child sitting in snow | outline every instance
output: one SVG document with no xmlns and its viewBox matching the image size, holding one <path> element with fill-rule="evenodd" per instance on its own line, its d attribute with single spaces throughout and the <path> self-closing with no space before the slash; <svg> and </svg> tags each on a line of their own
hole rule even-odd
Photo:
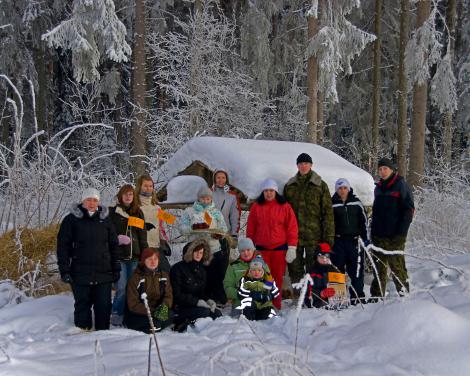
<svg viewBox="0 0 470 376">
<path fill-rule="evenodd" d="M 315 252 L 315 262 L 311 269 L 307 271 L 312 279 L 313 285 L 309 282 L 304 301 L 305 306 L 309 308 L 315 307 L 316 308 L 320 308 L 328 305 L 328 298 L 335 296 L 335 291 L 332 287 L 328 287 L 328 273 L 333 272 L 338 272 L 337 268 L 333 266 L 330 259 L 331 249 L 328 243 L 319 243 Z"/>
<path fill-rule="evenodd" d="M 258 255 L 251 262 L 245 276 L 241 278 L 238 293 L 242 304 L 236 309 L 240 309 L 247 319 L 252 320 L 264 320 L 276 316 L 276 311 L 274 310 L 272 300 L 279 295 L 279 291 L 273 278 L 268 271 L 268 268 L 262 257 Z"/>
</svg>

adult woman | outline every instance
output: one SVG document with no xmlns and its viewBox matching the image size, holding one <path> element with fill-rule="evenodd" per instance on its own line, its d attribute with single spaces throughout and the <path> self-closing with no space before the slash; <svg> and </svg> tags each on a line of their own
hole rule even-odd
<svg viewBox="0 0 470 376">
<path fill-rule="evenodd" d="M 145 248 L 142 253 L 140 262 L 129 281 L 127 287 L 127 310 L 125 316 L 125 324 L 128 328 L 144 332 L 149 333 L 151 329 L 146 307 L 141 295 L 145 292 L 155 329 L 160 330 L 171 324 L 172 315 L 170 308 L 173 302 L 173 296 L 168 274 L 159 269 L 159 254 L 154 248 Z"/>
<path fill-rule="evenodd" d="M 210 263 L 211 255 L 210 249 L 206 240 L 202 239 L 197 239 L 185 245 L 183 249 L 183 260 L 172 266 L 170 273 L 170 279 L 173 290 L 174 305 L 175 313 L 175 330 L 182 332 L 186 330 L 187 326 L 198 318 L 207 317 L 214 319 L 221 316 L 221 312 L 216 308 L 216 304 L 212 299 L 207 299 L 206 290 L 207 277 L 204 265 Z"/>
<path fill-rule="evenodd" d="M 224 282 L 223 282 L 225 291 L 227 298 L 232 304 L 232 309 L 231 316 L 239 316 L 242 311 L 236 309 L 240 304 L 240 300 L 238 294 L 238 289 L 240 286 L 240 280 L 249 268 L 249 265 L 255 256 L 256 252 L 255 246 L 250 238 L 240 238 L 238 242 L 238 250 L 240 255 L 238 259 L 234 261 L 229 265 L 225 274 Z"/>
<path fill-rule="evenodd" d="M 137 179 L 136 186 L 136 198 L 140 208 L 144 214 L 148 246 L 156 249 L 159 253 L 159 262 L 160 268 L 164 271 L 169 272 L 170 268 L 170 264 L 163 250 L 164 248 L 168 248 L 165 240 L 160 236 L 163 231 L 158 215 L 160 208 L 154 188 L 154 180 L 148 175 L 142 175 Z"/>
<path fill-rule="evenodd" d="M 57 239 L 57 251 L 58 263 L 61 279 L 65 282 L 71 284 L 75 302 L 74 308 L 74 322 L 77 327 L 90 331 L 93 327 L 92 308 L 94 313 L 95 330 L 109 330 L 111 307 L 111 290 L 112 282 L 116 282 L 120 275 L 120 265 L 117 255 L 118 238 L 113 225 L 108 216 L 108 209 L 99 205 L 100 195 L 96 189 L 88 188 L 83 191 L 81 203 L 73 207 L 70 214 L 65 217 L 61 224 Z"/>
<path fill-rule="evenodd" d="M 239 229 L 239 221 L 241 210 L 238 198 L 235 192 L 230 189 L 228 174 L 224 169 L 218 169 L 214 173 L 213 198 L 214 206 L 222 212 L 227 227 L 227 231 L 231 234 L 232 237 L 237 238 Z"/>
<path fill-rule="evenodd" d="M 189 235 L 190 240 L 201 238 L 206 239 L 210 247 L 213 257 L 211 263 L 206 266 L 207 276 L 207 296 L 212 299 L 221 304 L 225 304 L 227 300 L 223 286 L 223 282 L 229 259 L 229 249 L 227 241 L 218 234 L 211 234 L 209 230 L 215 230 L 221 233 L 228 232 L 223 215 L 215 206 L 212 200 L 212 191 L 207 187 L 202 187 L 198 192 L 198 200 L 194 203 L 192 207 L 187 208 L 183 213 L 180 223 L 181 233 Z M 203 231 L 197 232 L 199 230 Z"/>
<path fill-rule="evenodd" d="M 295 258 L 298 235 L 298 229 L 296 217 L 291 207 L 279 193 L 277 183 L 272 179 L 266 179 L 261 186 L 262 192 L 255 203 L 251 206 L 247 224 L 246 236 L 252 239 L 257 249 L 260 253 L 267 264 L 278 287 L 282 291 L 283 276 L 286 268 L 286 262 L 290 262 Z M 274 301 L 274 306 L 279 309 L 281 308 L 281 298 L 280 293 Z"/>
<path fill-rule="evenodd" d="M 132 185 L 126 184 L 120 188 L 116 196 L 117 200 L 117 205 L 110 208 L 110 217 L 117 232 L 119 241 L 118 254 L 121 266 L 120 278 L 116 284 L 116 291 L 113 302 L 112 309 L 111 324 L 118 326 L 122 324 L 126 299 L 126 289 L 127 283 L 137 265 L 142 250 L 148 247 L 147 242 L 147 236 L 144 224 L 144 216 L 138 205 L 134 195 L 134 189 Z"/>
</svg>

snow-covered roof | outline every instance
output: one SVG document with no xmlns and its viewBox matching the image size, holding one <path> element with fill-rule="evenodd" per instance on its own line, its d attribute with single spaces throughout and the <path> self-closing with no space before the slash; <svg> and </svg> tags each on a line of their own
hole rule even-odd
<svg viewBox="0 0 470 376">
<path fill-rule="evenodd" d="M 366 206 L 372 205 L 373 199 L 374 181 L 370 174 L 329 150 L 316 144 L 280 141 L 243 139 L 215 137 L 200 137 L 192 139 L 185 144 L 157 171 L 158 180 L 166 184 L 179 173 L 196 161 L 200 161 L 210 169 L 224 169 L 229 175 L 230 183 L 244 193 L 250 199 L 256 198 L 260 193 L 260 185 L 263 180 L 269 177 L 276 180 L 281 191 L 288 180 L 297 173 L 296 158 L 302 152 L 308 153 L 312 157 L 314 170 L 319 174 L 328 185 L 331 193 L 333 193 L 335 181 L 339 178 L 344 178 L 348 179 L 356 194 Z"/>
<path fill-rule="evenodd" d="M 167 200 L 162 203 L 168 204 L 181 203 L 192 203 L 197 200 L 197 194 L 202 186 L 207 186 L 207 182 L 201 177 L 192 175 L 182 175 L 174 177 L 170 180 L 167 186 Z"/>
</svg>

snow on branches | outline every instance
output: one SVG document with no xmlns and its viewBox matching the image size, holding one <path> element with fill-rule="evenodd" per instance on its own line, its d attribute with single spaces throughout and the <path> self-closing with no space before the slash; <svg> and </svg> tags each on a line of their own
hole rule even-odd
<svg viewBox="0 0 470 376">
<path fill-rule="evenodd" d="M 346 19 L 346 15 L 350 13 L 354 7 L 359 7 L 361 3 L 357 0 L 353 1 L 335 2 L 326 2 L 325 17 L 324 25 L 310 41 L 306 53 L 306 57 L 314 56 L 317 58 L 319 67 L 319 78 L 318 89 L 325 92 L 325 98 L 332 98 L 334 102 L 338 102 L 338 96 L 336 86 L 336 80 L 338 75 L 342 72 L 348 74 L 352 73 L 351 61 L 360 54 L 367 44 L 377 39 L 374 35 L 359 29 Z M 313 5 L 308 14 L 313 16 L 316 13 Z"/>
<path fill-rule="evenodd" d="M 53 29 L 42 36 L 43 40 L 47 41 L 50 47 L 68 49 L 72 50 L 72 60 L 74 71 L 74 78 L 80 82 L 93 82 L 99 80 L 100 74 L 97 68 L 103 59 L 103 54 L 107 58 L 116 62 L 127 62 L 132 50 L 125 40 L 126 34 L 126 29 L 124 25 L 117 17 L 113 0 L 75 0 L 71 18 L 62 22 Z"/>
</svg>

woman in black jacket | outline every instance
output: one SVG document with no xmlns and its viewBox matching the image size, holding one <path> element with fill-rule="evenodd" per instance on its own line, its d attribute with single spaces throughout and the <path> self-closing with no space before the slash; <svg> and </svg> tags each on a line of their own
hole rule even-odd
<svg viewBox="0 0 470 376">
<path fill-rule="evenodd" d="M 197 239 L 185 245 L 183 249 L 183 260 L 174 265 L 170 271 L 170 279 L 173 292 L 173 299 L 175 314 L 174 324 L 177 331 L 181 332 L 186 330 L 187 325 L 202 317 L 211 317 L 213 320 L 222 315 L 221 311 L 216 308 L 216 304 L 212 299 L 207 299 L 206 290 L 207 275 L 204 266 L 209 264 L 211 260 L 211 253 L 209 245 L 205 239 Z"/>
<path fill-rule="evenodd" d="M 347 179 L 341 178 L 335 182 L 335 193 L 332 198 L 334 214 L 335 230 L 335 241 L 332 255 L 331 256 L 332 263 L 343 273 L 347 272 L 351 282 L 350 295 L 352 304 L 357 303 L 360 298 L 364 303 L 364 251 L 359 248 L 358 243 L 358 239 L 360 236 L 366 245 L 369 243 L 367 233 L 367 217 L 363 206 L 361 202 L 354 194 Z"/>
<path fill-rule="evenodd" d="M 116 229 L 119 241 L 118 253 L 121 266 L 120 278 L 116 284 L 116 292 L 114 297 L 112 309 L 111 324 L 117 326 L 123 325 L 122 324 L 126 299 L 126 289 L 127 283 L 138 263 L 142 250 L 148 247 L 147 242 L 147 234 L 145 228 L 144 216 L 138 205 L 132 185 L 126 183 L 118 192 L 116 197 L 118 202 L 116 206 L 110 208 L 110 217 Z"/>
<path fill-rule="evenodd" d="M 111 284 L 119 279 L 120 269 L 117 252 L 118 239 L 113 225 L 108 216 L 108 209 L 99 205 L 100 194 L 96 189 L 89 188 L 84 190 L 81 203 L 73 207 L 70 213 L 62 220 L 57 240 L 57 253 L 59 270 L 63 281 L 71 284 L 75 301 L 74 322 L 77 327 L 88 330 L 92 328 L 92 308 L 94 312 L 96 330 L 109 329 L 111 306 Z"/>
</svg>

